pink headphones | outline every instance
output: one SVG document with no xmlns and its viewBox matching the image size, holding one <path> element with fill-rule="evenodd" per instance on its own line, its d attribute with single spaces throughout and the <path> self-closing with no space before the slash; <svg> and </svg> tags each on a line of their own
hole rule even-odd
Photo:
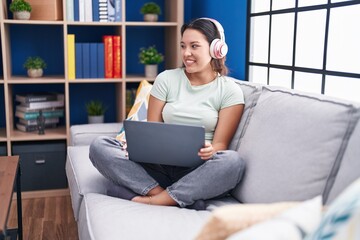
<svg viewBox="0 0 360 240">
<path fill-rule="evenodd" d="M 225 57 L 228 51 L 228 47 L 225 41 L 225 39 L 224 30 L 222 26 L 217 20 L 209 18 L 206 18 L 199 18 L 211 21 L 216 27 L 220 35 L 220 39 L 217 38 L 212 41 L 210 45 L 210 54 L 213 58 L 217 59 L 221 59 Z"/>
</svg>

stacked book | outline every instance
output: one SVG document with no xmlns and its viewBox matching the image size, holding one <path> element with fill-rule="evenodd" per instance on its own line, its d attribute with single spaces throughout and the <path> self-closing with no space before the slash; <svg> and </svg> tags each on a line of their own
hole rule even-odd
<svg viewBox="0 0 360 240">
<path fill-rule="evenodd" d="M 18 130 L 26 132 L 38 131 L 39 118 L 40 114 L 45 118 L 44 127 L 47 128 L 57 128 L 60 118 L 64 116 L 64 94 L 56 93 L 46 92 L 44 93 L 38 93 L 20 94 L 16 94 L 15 101 L 19 103 L 16 107 L 15 117 L 18 117 L 18 122 L 16 122 L 16 126 Z"/>
</svg>

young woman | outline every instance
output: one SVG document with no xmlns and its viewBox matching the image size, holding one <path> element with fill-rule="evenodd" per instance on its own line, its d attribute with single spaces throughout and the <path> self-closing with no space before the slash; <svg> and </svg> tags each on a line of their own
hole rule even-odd
<svg viewBox="0 0 360 240">
<path fill-rule="evenodd" d="M 225 64 L 225 56 L 228 51 L 222 26 L 216 20 L 207 18 L 199 18 L 188 24 L 183 25 L 181 31 L 182 38 L 180 43 L 183 63 L 183 68 L 167 70 L 159 74 L 154 83 L 149 101 L 147 120 L 161 122 L 205 126 L 205 137 L 206 141 L 203 148 L 199 149 L 199 155 L 205 163 L 196 168 L 189 168 L 161 165 L 136 163 L 128 159 L 123 144 L 110 137 L 101 137 L 94 140 L 90 147 L 90 158 L 96 168 L 106 177 L 119 186 L 118 196 L 132 201 L 147 204 L 176 206 L 194 208 L 200 210 L 206 208 L 203 200 L 213 198 L 225 194 L 239 183 L 245 168 L 245 164 L 237 152 L 228 150 L 228 146 L 238 126 L 244 107 L 244 98 L 241 89 L 230 79 L 226 77 L 227 71 Z"/>
</svg>

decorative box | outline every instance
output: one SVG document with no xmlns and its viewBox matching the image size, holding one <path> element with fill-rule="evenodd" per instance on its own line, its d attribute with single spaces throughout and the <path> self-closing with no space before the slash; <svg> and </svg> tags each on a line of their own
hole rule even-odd
<svg viewBox="0 0 360 240">
<path fill-rule="evenodd" d="M 32 8 L 30 20 L 46 20 L 48 21 L 63 20 L 62 1 L 63 0 L 27 0 L 31 6 Z"/>
</svg>

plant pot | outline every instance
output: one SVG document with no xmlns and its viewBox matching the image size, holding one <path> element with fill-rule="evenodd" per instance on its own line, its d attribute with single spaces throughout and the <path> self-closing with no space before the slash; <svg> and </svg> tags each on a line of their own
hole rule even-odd
<svg viewBox="0 0 360 240">
<path fill-rule="evenodd" d="M 156 14 L 144 14 L 144 21 L 149 22 L 157 22 L 158 20 L 158 15 Z"/>
<path fill-rule="evenodd" d="M 30 18 L 30 12 L 26 11 L 22 11 L 18 12 L 15 12 L 13 13 L 14 17 L 14 19 L 21 20 L 29 20 Z"/>
<path fill-rule="evenodd" d="M 147 64 L 149 65 L 145 65 L 145 77 L 150 78 L 155 78 L 157 76 L 158 72 L 158 65 L 156 64 Z"/>
<path fill-rule="evenodd" d="M 38 78 L 43 76 L 43 69 L 28 69 L 27 72 L 28 76 L 32 78 Z"/>
<path fill-rule="evenodd" d="M 88 122 L 89 124 L 104 123 L 104 115 L 99 115 L 101 116 L 88 116 Z"/>
</svg>

